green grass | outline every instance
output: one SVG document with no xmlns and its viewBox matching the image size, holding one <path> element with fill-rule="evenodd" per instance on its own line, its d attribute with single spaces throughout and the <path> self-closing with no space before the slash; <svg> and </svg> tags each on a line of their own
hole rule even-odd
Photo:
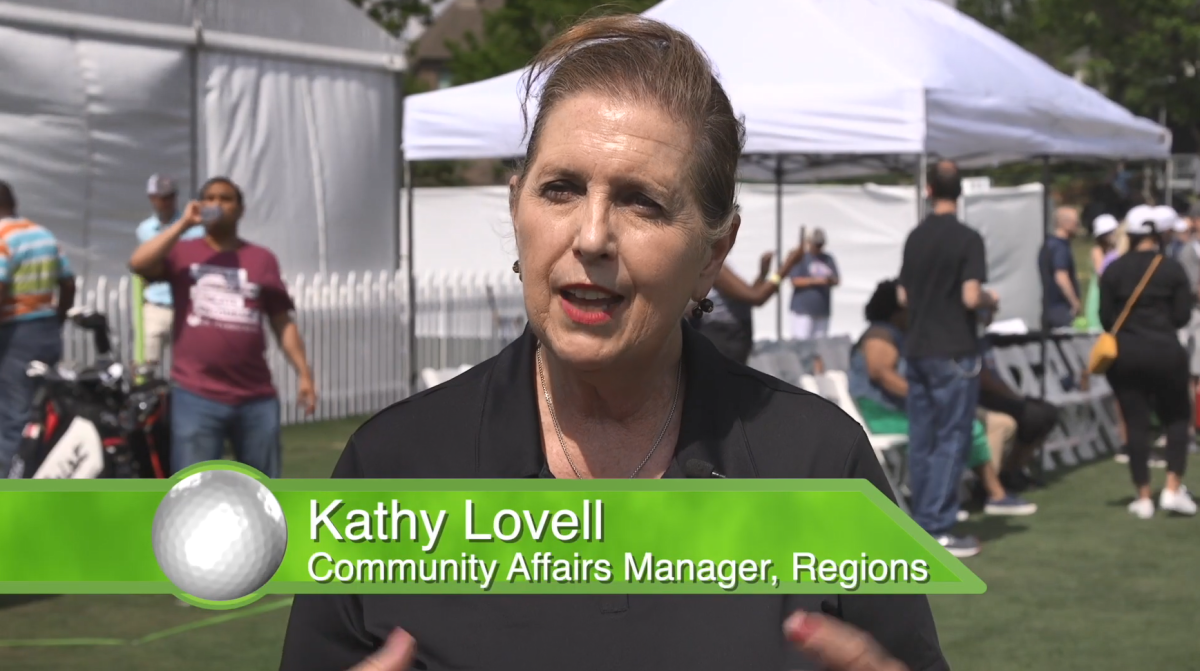
<svg viewBox="0 0 1200 671">
<path fill-rule="evenodd" d="M 1125 468 L 1106 460 L 1058 476 L 1049 488 L 1030 496 L 1042 509 L 1032 518 L 975 518 L 966 526 L 985 541 L 985 553 L 966 562 L 989 584 L 986 595 L 933 598 L 942 642 L 954 669 L 993 671 L 1175 669 L 1196 668 L 1196 607 L 1200 602 L 1200 520 L 1159 517 L 1151 521 L 1134 520 L 1123 509 L 1132 494 Z M 71 638 L 131 640 L 189 625 L 202 626 L 137 644 L 36 647 L 0 647 L 0 669 L 6 671 L 86 669 L 94 671 L 208 671 L 275 670 L 288 611 L 283 607 L 212 624 L 212 620 L 229 614 L 179 607 L 171 597 L 72 596 L 64 597 L 0 597 L 0 637 L 3 641 Z M 327 477 L 355 422 L 346 421 L 289 428 L 285 433 L 285 477 Z M 273 597 L 259 603 L 268 606 L 286 600 Z"/>
</svg>

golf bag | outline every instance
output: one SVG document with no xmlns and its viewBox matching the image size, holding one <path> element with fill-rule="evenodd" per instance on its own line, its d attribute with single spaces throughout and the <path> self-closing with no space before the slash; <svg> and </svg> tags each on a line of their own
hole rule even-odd
<svg viewBox="0 0 1200 671">
<path fill-rule="evenodd" d="M 97 352 L 96 363 L 82 369 L 61 365 L 51 367 L 35 361 L 26 374 L 41 380 L 32 403 L 31 415 L 9 473 L 9 478 L 62 479 L 118 478 L 161 478 L 169 476 L 168 384 L 146 371 L 139 371 L 140 382 L 131 381 L 124 366 L 112 359 L 107 320 L 103 314 L 75 309 L 70 316 L 74 324 L 92 333 Z"/>
</svg>

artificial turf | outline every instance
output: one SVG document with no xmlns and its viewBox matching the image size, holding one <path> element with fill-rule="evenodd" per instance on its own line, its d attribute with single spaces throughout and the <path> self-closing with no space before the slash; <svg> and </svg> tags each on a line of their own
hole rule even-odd
<svg viewBox="0 0 1200 671">
<path fill-rule="evenodd" d="M 1055 475 L 1047 488 L 1029 495 L 1042 509 L 1031 518 L 974 518 L 963 527 L 986 542 L 983 554 L 966 562 L 989 586 L 983 596 L 940 596 L 932 599 L 944 648 L 954 669 L 992 671 L 1175 669 L 1200 668 L 1196 610 L 1200 602 L 1200 520 L 1159 516 L 1147 522 L 1134 519 L 1123 510 L 1132 492 L 1124 467 L 1107 460 Z M 0 669 L 6 671 L 88 669 L 92 671 L 211 671 L 268 670 L 276 668 L 287 615 L 286 598 L 267 598 L 245 611 L 226 613 L 179 607 L 172 597 L 122 596 L 0 597 Z M 343 421 L 286 428 L 284 474 L 288 477 L 327 477 L 356 421 Z"/>
</svg>

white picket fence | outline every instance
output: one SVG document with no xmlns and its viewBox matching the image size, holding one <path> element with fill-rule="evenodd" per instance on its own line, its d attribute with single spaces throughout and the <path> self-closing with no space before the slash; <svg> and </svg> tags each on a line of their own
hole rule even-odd
<svg viewBox="0 0 1200 671">
<path fill-rule="evenodd" d="M 407 279 L 402 272 L 366 272 L 362 273 L 297 275 L 286 280 L 296 306 L 296 317 L 316 379 L 320 401 L 313 420 L 329 420 L 370 414 L 412 393 Z M 511 274 L 440 273 L 416 278 L 416 337 L 417 369 L 472 365 L 489 358 L 521 333 L 525 325 L 525 312 L 519 281 Z M 115 354 L 122 361 L 133 361 L 133 302 L 131 277 L 98 277 L 77 279 L 77 304 L 92 307 L 108 315 Z M 295 403 L 297 378 L 273 339 L 267 356 L 283 405 L 284 424 L 298 423 L 306 419 Z M 64 360 L 89 364 L 97 354 L 89 335 L 67 325 Z"/>
</svg>

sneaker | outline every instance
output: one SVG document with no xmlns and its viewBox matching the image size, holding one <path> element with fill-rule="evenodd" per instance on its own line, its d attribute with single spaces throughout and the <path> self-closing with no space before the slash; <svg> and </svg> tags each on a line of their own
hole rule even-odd
<svg viewBox="0 0 1200 671">
<path fill-rule="evenodd" d="M 1161 492 L 1159 500 L 1159 508 L 1182 515 L 1192 516 L 1197 514 L 1197 505 L 1193 499 L 1185 486 L 1181 486 L 1175 492 L 1165 489 Z"/>
<path fill-rule="evenodd" d="M 995 516 L 1025 516 L 1032 515 L 1037 512 L 1037 505 L 1010 494 L 1003 499 L 996 501 L 989 501 L 985 506 L 984 510 L 985 514 Z"/>
<path fill-rule="evenodd" d="M 970 515 L 968 511 L 960 508 L 956 515 L 956 521 L 961 523 L 969 520 Z"/>
<path fill-rule="evenodd" d="M 937 536 L 938 543 L 948 550 L 952 556 L 959 558 L 966 558 L 975 556 L 979 554 L 981 550 L 980 542 L 975 538 L 970 536 L 962 537 L 950 535 Z"/>
<path fill-rule="evenodd" d="M 1123 448 L 1114 455 L 1114 461 L 1119 464 L 1129 464 L 1129 456 L 1127 452 L 1126 453 Z"/>
<path fill-rule="evenodd" d="M 1154 517 L 1155 510 L 1153 500 L 1138 498 L 1128 505 L 1128 511 L 1132 514 L 1141 519 L 1150 519 Z"/>
<path fill-rule="evenodd" d="M 1160 457 L 1155 456 L 1151 456 L 1148 460 L 1148 466 L 1151 468 L 1166 468 L 1167 464 L 1166 460 Z"/>
</svg>

